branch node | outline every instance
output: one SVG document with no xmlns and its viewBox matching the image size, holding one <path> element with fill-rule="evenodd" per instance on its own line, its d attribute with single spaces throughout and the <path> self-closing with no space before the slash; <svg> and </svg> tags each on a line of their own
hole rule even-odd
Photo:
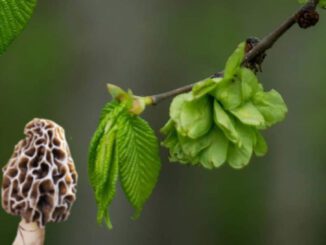
<svg viewBox="0 0 326 245">
<path fill-rule="evenodd" d="M 256 73 L 258 72 L 262 72 L 262 64 L 265 58 L 266 58 L 266 54 L 265 51 L 261 51 L 263 52 L 257 54 L 253 59 L 249 60 L 245 60 L 243 64 L 246 67 L 252 70 Z M 255 37 L 250 37 L 246 39 L 245 53 L 247 54 L 258 45 L 261 41 L 259 38 Z"/>
<path fill-rule="evenodd" d="M 306 7 L 302 8 L 302 10 L 298 12 L 295 16 L 296 21 L 300 27 L 301 28 L 306 29 L 313 26 L 317 24 L 319 20 L 319 14 L 316 10 L 316 7 L 313 5 L 307 5 Z"/>
</svg>

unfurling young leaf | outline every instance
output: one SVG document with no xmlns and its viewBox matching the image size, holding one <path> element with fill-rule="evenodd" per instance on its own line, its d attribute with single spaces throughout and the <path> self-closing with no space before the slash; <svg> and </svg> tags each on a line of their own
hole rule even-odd
<svg viewBox="0 0 326 245">
<path fill-rule="evenodd" d="M 98 128 L 94 134 L 90 144 L 88 167 L 88 171 L 91 184 L 94 191 L 98 210 L 97 220 L 100 224 L 104 218 L 109 228 L 112 228 L 112 226 L 109 215 L 107 210 L 114 198 L 116 190 L 116 182 L 118 178 L 118 154 L 116 146 L 116 136 L 118 127 L 117 123 L 117 119 L 122 112 L 123 114 L 125 105 L 114 102 L 110 102 L 104 107 Z"/>
<path fill-rule="evenodd" d="M 138 111 L 138 102 L 134 104 L 134 99 L 131 93 L 127 93 L 119 94 L 120 89 L 110 87 L 114 91 L 113 95 L 117 98 L 123 99 L 121 101 L 115 100 L 109 103 L 103 108 L 98 127 L 90 143 L 89 158 L 89 176 L 92 187 L 94 191 L 98 209 L 97 220 L 100 224 L 104 219 L 108 227 L 112 228 L 111 222 L 108 209 L 114 198 L 116 191 L 116 184 L 119 177 L 124 191 L 129 201 L 135 209 L 134 219 L 139 216 L 145 202 L 149 197 L 156 184 L 160 169 L 160 162 L 158 148 L 158 141 L 153 131 L 147 123 L 137 115 L 132 114 L 134 111 Z M 137 106 L 136 110 L 133 106 Z"/>
<path fill-rule="evenodd" d="M 208 169 L 217 168 L 227 162 L 232 167 L 236 169 L 242 168 L 248 164 L 253 154 L 257 156 L 264 156 L 267 151 L 267 145 L 259 130 L 265 129 L 283 120 L 287 112 L 287 108 L 281 96 L 274 90 L 265 93 L 262 86 L 255 75 L 250 69 L 241 66 L 244 56 L 244 43 L 241 43 L 228 60 L 224 72 L 224 78 L 210 78 L 197 83 L 191 92 L 179 95 L 172 101 L 170 109 L 170 119 L 161 131 L 166 137 L 162 144 L 169 149 L 171 161 L 194 165 L 199 165 Z"/>
<path fill-rule="evenodd" d="M 119 169 L 118 155 L 118 151 L 115 140 L 116 134 L 116 130 L 113 130 L 113 132 L 102 138 L 103 142 L 107 146 L 99 146 L 105 148 L 103 152 L 98 154 L 103 154 L 104 159 L 98 159 L 98 161 L 102 161 L 103 167 L 99 169 L 102 172 L 97 174 L 99 179 L 97 188 L 95 193 L 96 199 L 99 207 L 97 218 L 98 223 L 101 223 L 104 218 L 108 228 L 112 229 L 112 225 L 108 210 L 108 206 L 110 206 L 115 196 L 116 190 L 116 184 L 118 179 Z M 98 164 L 101 165 L 101 163 Z"/>
<path fill-rule="evenodd" d="M 22 31 L 25 27 L 32 15 L 36 4 L 37 0 L 1 0 L 0 3 L 0 56 L 12 42 Z"/>
<path fill-rule="evenodd" d="M 241 43 L 240 43 L 237 48 L 231 55 L 228 59 L 225 66 L 224 74 L 224 78 L 227 80 L 232 80 L 238 72 L 242 63 L 245 55 L 245 42 Z"/>
</svg>

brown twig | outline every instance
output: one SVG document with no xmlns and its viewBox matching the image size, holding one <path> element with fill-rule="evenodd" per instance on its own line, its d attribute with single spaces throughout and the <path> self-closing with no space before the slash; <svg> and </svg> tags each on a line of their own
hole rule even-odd
<svg viewBox="0 0 326 245">
<path fill-rule="evenodd" d="M 246 54 L 243 64 L 254 60 L 258 56 L 263 53 L 265 53 L 268 49 L 272 48 L 276 41 L 290 29 L 293 25 L 297 23 L 298 17 L 302 15 L 307 9 L 315 10 L 320 0 L 311 0 L 301 8 L 295 13 L 285 20 L 282 24 L 269 34 L 262 39 L 253 49 Z M 155 105 L 168 98 L 173 97 L 182 93 L 190 92 L 195 83 L 193 84 L 187 85 L 170 91 L 154 95 L 148 96 L 152 102 L 151 104 Z M 218 76 L 222 76 L 222 73 L 218 73 Z M 315 23 L 310 24 L 314 25 Z"/>
<path fill-rule="evenodd" d="M 159 94 L 148 96 L 152 99 L 149 100 L 151 101 L 150 104 L 155 105 L 164 100 L 168 98 L 173 97 L 177 95 L 191 91 L 195 83 L 194 84 L 190 84 L 179 88 L 174 89 L 170 91 L 164 92 Z"/>
</svg>

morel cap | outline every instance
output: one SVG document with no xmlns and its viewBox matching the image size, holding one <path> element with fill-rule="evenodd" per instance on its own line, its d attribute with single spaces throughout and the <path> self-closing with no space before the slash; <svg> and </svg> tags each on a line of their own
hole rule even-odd
<svg viewBox="0 0 326 245">
<path fill-rule="evenodd" d="M 64 129 L 54 122 L 49 120 L 41 119 L 34 119 L 27 124 L 24 131 L 26 138 L 20 141 L 15 147 L 14 152 L 8 163 L 3 169 L 2 198 L 2 205 L 5 211 L 10 214 L 20 216 L 28 223 L 35 222 L 41 229 L 49 222 L 57 222 L 64 221 L 68 218 L 72 205 L 76 199 L 77 174 L 65 136 Z"/>
</svg>

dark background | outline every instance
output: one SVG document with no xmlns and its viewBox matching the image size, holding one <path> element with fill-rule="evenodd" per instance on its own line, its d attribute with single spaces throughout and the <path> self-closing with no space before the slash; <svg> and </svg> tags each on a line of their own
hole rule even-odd
<svg viewBox="0 0 326 245">
<path fill-rule="evenodd" d="M 326 72 L 325 68 L 326 46 L 326 11 L 321 13 L 321 20 L 318 26 L 304 31 L 294 28 L 275 45 L 264 64 L 264 73 L 259 76 L 266 89 L 275 88 L 282 94 L 288 105 L 289 111 L 286 121 L 269 130 L 266 134 L 270 149 L 266 157 L 254 160 L 242 171 L 233 170 L 228 166 L 212 171 L 169 163 L 166 150 L 162 149 L 162 171 L 159 182 L 138 221 L 130 221 L 132 211 L 120 188 L 111 210 L 114 228 L 111 232 L 96 224 L 96 209 L 92 191 L 88 183 L 87 168 L 88 142 L 97 125 L 100 109 L 110 98 L 106 90 L 106 82 L 115 83 L 124 88 L 131 88 L 136 94 L 145 95 L 164 91 L 202 79 L 222 68 L 228 56 L 240 42 L 249 36 L 264 36 L 298 7 L 296 0 L 285 1 L 249 0 L 244 1 L 216 0 L 104 0 L 54 1 L 44 0 L 39 2 L 29 26 L 0 59 L 0 161 L 4 166 L 11 155 L 14 146 L 23 136 L 24 125 L 34 117 L 42 117 L 54 120 L 64 127 L 79 174 L 78 198 L 68 222 L 47 225 L 47 244 L 72 244 L 163 245 L 264 244 L 305 245 L 326 244 L 326 163 L 325 139 L 326 133 Z M 19 220 L 0 211 L 0 244 L 12 244 Z M 157 132 L 167 119 L 169 101 L 147 109 L 145 115 Z"/>
</svg>

